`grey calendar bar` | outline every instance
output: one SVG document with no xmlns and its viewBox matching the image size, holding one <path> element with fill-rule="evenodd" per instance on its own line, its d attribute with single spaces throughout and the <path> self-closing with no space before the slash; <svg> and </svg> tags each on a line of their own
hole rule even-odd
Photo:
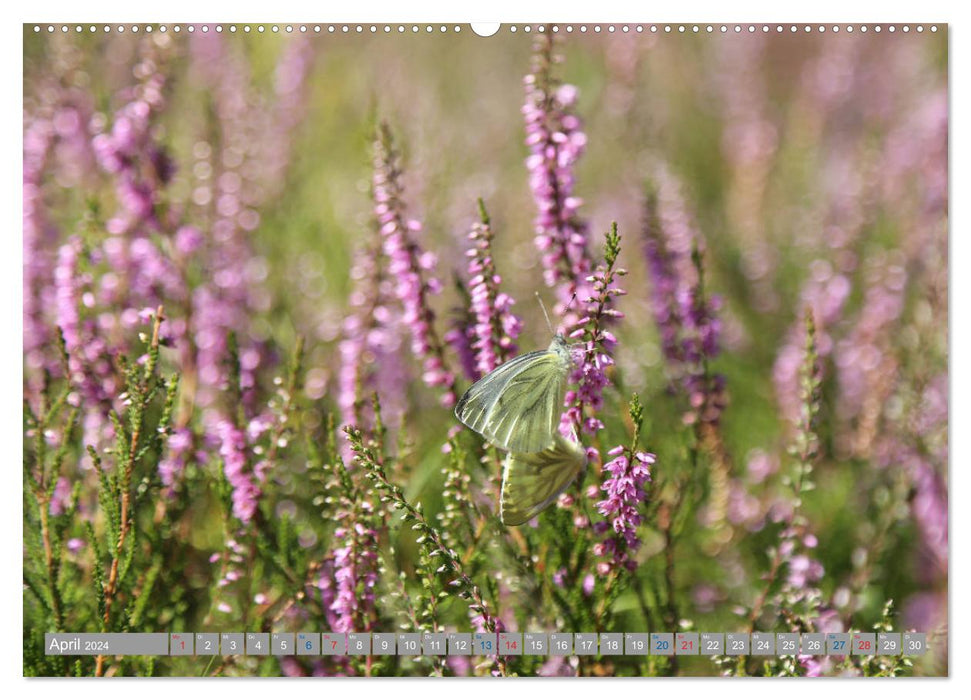
<svg viewBox="0 0 971 700">
<path fill-rule="evenodd" d="M 45 654 L 61 656 L 131 655 L 169 655 L 169 633 L 45 633 Z"/>
<path fill-rule="evenodd" d="M 765 656 L 803 654 L 818 656 L 876 655 L 893 656 L 919 656 L 927 653 L 929 646 L 927 633 L 787 633 L 657 632 L 599 633 L 539 632 L 461 633 L 299 632 L 179 633 L 45 633 L 45 654 L 63 656 L 125 655 L 178 656 L 248 655 L 253 656 L 453 656 L 596 656 L 645 655 L 658 656 L 691 655 Z"/>
</svg>

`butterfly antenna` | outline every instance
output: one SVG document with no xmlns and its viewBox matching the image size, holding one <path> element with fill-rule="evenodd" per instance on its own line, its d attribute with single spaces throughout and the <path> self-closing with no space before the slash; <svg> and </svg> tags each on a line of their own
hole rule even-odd
<svg viewBox="0 0 971 700">
<path fill-rule="evenodd" d="M 566 315 L 576 298 L 577 294 L 576 290 L 572 295 L 570 301 L 567 305 L 564 310 L 564 316 Z"/>
<path fill-rule="evenodd" d="M 538 292 L 535 292 L 536 297 L 542 310 L 547 323 L 549 329 L 552 335 L 556 334 L 552 324 L 546 308 Z"/>
</svg>

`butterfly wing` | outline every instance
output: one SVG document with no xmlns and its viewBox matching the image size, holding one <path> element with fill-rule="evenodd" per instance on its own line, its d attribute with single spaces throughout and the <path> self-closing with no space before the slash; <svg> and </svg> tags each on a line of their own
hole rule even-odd
<svg viewBox="0 0 971 700">
<path fill-rule="evenodd" d="M 575 442 L 557 433 L 554 443 L 541 452 L 529 454 L 511 452 L 505 460 L 500 501 L 500 518 L 504 525 L 513 526 L 525 523 L 550 505 L 573 481 L 587 463 L 585 449 Z"/>
<path fill-rule="evenodd" d="M 472 385 L 456 405 L 455 414 L 460 421 L 500 448 L 515 452 L 530 453 L 539 452 L 550 445 L 557 430 L 562 412 L 570 357 L 552 346 L 550 350 L 529 352 L 505 363 Z"/>
</svg>

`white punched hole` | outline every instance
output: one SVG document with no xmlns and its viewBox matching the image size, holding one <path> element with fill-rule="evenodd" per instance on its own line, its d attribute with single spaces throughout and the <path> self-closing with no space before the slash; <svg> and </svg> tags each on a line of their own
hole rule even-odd
<svg viewBox="0 0 971 700">
<path fill-rule="evenodd" d="M 472 23 L 471 26 L 472 31 L 477 35 L 481 37 L 488 37 L 497 33 L 500 28 L 500 23 Z"/>
</svg>

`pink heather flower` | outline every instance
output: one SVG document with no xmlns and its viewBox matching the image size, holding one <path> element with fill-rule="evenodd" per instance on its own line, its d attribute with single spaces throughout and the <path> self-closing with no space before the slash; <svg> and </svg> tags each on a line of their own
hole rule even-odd
<svg viewBox="0 0 971 700">
<path fill-rule="evenodd" d="M 459 308 L 449 323 L 449 328 L 443 336 L 443 340 L 451 347 L 466 378 L 474 381 L 482 376 L 477 366 L 476 352 L 473 346 L 476 342 L 474 318 L 468 309 Z"/>
<path fill-rule="evenodd" d="M 583 338 L 583 342 L 573 345 L 574 368 L 570 376 L 571 388 L 566 391 L 565 404 L 568 408 L 561 418 L 561 430 L 566 436 L 575 430 L 591 434 L 595 433 L 604 426 L 596 415 L 584 415 L 587 408 L 595 413 L 602 408 L 604 389 L 610 384 L 606 370 L 614 364 L 613 355 L 617 342 L 616 337 L 606 328 L 610 323 L 624 317 L 622 313 L 612 307 L 614 298 L 627 293 L 616 285 L 616 278 L 625 275 L 627 271 L 614 267 L 620 248 L 620 239 L 614 223 L 612 230 L 608 232 L 605 261 L 598 267 L 596 272 L 585 279 L 591 295 L 578 303 L 580 317 L 575 322 L 575 328 L 570 335 L 571 339 Z M 599 458 L 595 448 L 590 448 L 590 459 Z"/>
<path fill-rule="evenodd" d="M 717 297 L 706 297 L 701 278 L 701 259 L 703 240 L 693 226 L 677 182 L 662 164 L 655 169 L 653 189 L 648 198 L 644 230 L 644 249 L 652 285 L 652 309 L 661 338 L 661 347 L 668 364 L 689 400 L 690 409 L 685 416 L 686 422 L 717 423 L 724 405 L 724 377 L 707 375 L 705 360 L 716 356 L 720 350 L 721 322 L 718 316 L 722 301 Z"/>
<path fill-rule="evenodd" d="M 597 503 L 598 512 L 604 516 L 606 527 L 614 533 L 597 546 L 596 552 L 600 556 L 609 557 L 611 567 L 625 566 L 632 571 L 636 565 L 632 557 L 641 545 L 635 531 L 642 521 L 639 509 L 646 503 L 647 496 L 644 486 L 651 480 L 650 467 L 657 460 L 654 454 L 643 452 L 632 452 L 628 447 L 618 446 L 607 453 L 614 458 L 602 466 L 606 477 L 601 487 L 606 497 Z"/>
<path fill-rule="evenodd" d="M 907 276 L 903 260 L 872 260 L 862 306 L 849 335 L 837 343 L 834 352 L 839 385 L 838 416 L 847 424 L 860 415 L 868 403 L 882 404 L 892 388 L 885 379 L 896 372 L 897 360 L 887 346 L 896 328 L 896 323 L 903 310 Z M 849 451 L 865 457 L 870 447 L 868 442 L 855 439 Z"/>
<path fill-rule="evenodd" d="M 214 115 L 220 135 L 218 150 L 205 143 L 196 156 L 213 175 L 197 183 L 199 218 L 208 222 L 201 242 L 189 231 L 176 240 L 188 248 L 198 245 L 195 254 L 207 273 L 191 294 L 191 307 L 195 313 L 191 323 L 194 358 L 198 381 L 195 400 L 203 409 L 204 420 L 210 427 L 217 422 L 229 375 L 229 335 L 236 337 L 240 362 L 239 387 L 245 410 L 255 410 L 256 369 L 269 363 L 270 359 L 260 333 L 252 326 L 255 314 L 269 309 L 272 301 L 264 285 L 268 272 L 267 262 L 254 252 L 250 236 L 260 223 L 258 209 L 274 191 L 262 178 L 271 177 L 274 187 L 284 180 L 277 171 L 290 149 L 277 142 L 274 111 L 266 106 L 252 86 L 245 57 L 220 35 L 196 33 L 189 41 L 190 74 L 212 97 Z M 280 151 L 272 157 L 262 150 L 271 140 Z M 276 115 L 281 119 L 299 118 L 295 115 Z"/>
<path fill-rule="evenodd" d="M 167 453 L 159 463 L 158 468 L 161 481 L 165 488 L 164 492 L 168 498 L 173 497 L 184 470 L 193 445 L 193 438 L 192 431 L 187 428 L 181 428 L 174 431 L 167 439 Z"/>
<path fill-rule="evenodd" d="M 179 228 L 176 232 L 175 239 L 175 245 L 178 252 L 184 256 L 189 256 L 196 252 L 202 245 L 204 241 L 203 235 L 196 227 L 185 225 Z"/>
<path fill-rule="evenodd" d="M 252 474 L 247 468 L 247 446 L 245 434 L 230 421 L 223 419 L 216 426 L 216 434 L 220 442 L 219 451 L 224 463 L 224 473 L 232 488 L 233 515 L 246 525 L 251 521 L 256 512 L 261 492 Z"/>
<path fill-rule="evenodd" d="M 333 550 L 333 573 L 336 591 L 329 608 L 335 615 L 334 631 L 343 632 L 354 631 L 368 616 L 369 611 L 373 610 L 378 573 L 377 548 L 376 550 L 377 532 L 358 523 L 354 523 L 348 526 L 339 527 L 334 533 L 334 540 L 343 544 Z"/>
<path fill-rule="evenodd" d="M 371 412 L 371 395 L 375 392 L 379 395 L 384 419 L 390 429 L 395 429 L 400 423 L 405 406 L 408 375 L 405 364 L 400 361 L 405 330 L 391 308 L 394 297 L 391 287 L 392 283 L 382 272 L 384 259 L 379 241 L 357 250 L 351 271 L 352 289 L 348 300 L 352 311 L 344 319 L 339 350 L 341 360 L 338 372 L 338 391 L 337 400 L 343 426 L 352 424 L 364 429 L 373 423 Z"/>
<path fill-rule="evenodd" d="M 829 331 L 841 318 L 845 304 L 852 290 L 852 285 L 845 275 L 836 273 L 827 261 L 815 260 L 809 265 L 810 277 L 804 285 L 800 298 L 800 308 L 811 308 L 816 323 L 817 335 L 817 351 L 821 359 L 832 355 L 834 344 Z M 798 419 L 800 404 L 798 374 L 805 353 L 805 331 L 801 313 L 798 319 L 791 326 L 773 367 L 773 378 L 776 390 L 776 397 L 783 415 L 791 424 Z"/>
<path fill-rule="evenodd" d="M 798 655 L 797 659 L 804 668 L 806 677 L 820 677 L 824 671 L 823 662 L 818 656 Z"/>
<path fill-rule="evenodd" d="M 812 559 L 805 554 L 801 554 L 790 558 L 788 568 L 788 582 L 790 586 L 797 589 L 802 588 L 808 583 L 817 581 L 823 576 L 824 572 L 823 566 L 817 561 Z"/>
<path fill-rule="evenodd" d="M 508 295 L 499 291 L 501 280 L 495 269 L 491 246 L 493 234 L 483 207 L 483 220 L 475 222 L 469 235 L 471 244 L 466 254 L 469 259 L 467 269 L 469 277 L 468 288 L 472 321 L 470 349 L 474 358 L 474 372 L 470 378 L 476 379 L 489 373 L 516 352 L 514 341 L 521 329 L 521 320 L 510 311 L 515 301 Z"/>
<path fill-rule="evenodd" d="M 540 252 L 544 278 L 548 286 L 557 288 L 558 303 L 556 310 L 561 316 L 575 294 L 581 301 L 591 296 L 587 280 L 593 267 L 588 248 L 588 226 L 577 214 L 583 201 L 573 194 L 575 181 L 574 168 L 586 145 L 586 137 L 581 128 L 580 119 L 572 112 L 579 91 L 572 85 L 558 85 L 552 74 L 553 63 L 557 60 L 554 54 L 553 35 L 549 32 L 537 36 L 532 71 L 524 80 L 526 98 L 522 110 L 526 125 L 526 144 L 529 150 L 526 165 L 529 175 L 529 183 L 538 212 L 534 221 L 536 246 Z M 568 328 L 573 328 L 572 318 L 563 321 Z"/>
<path fill-rule="evenodd" d="M 63 514 L 70 503 L 72 491 L 72 487 L 71 483 L 67 478 L 62 476 L 58 480 L 55 486 L 49 505 L 49 511 L 51 515 L 56 516 Z"/>
<path fill-rule="evenodd" d="M 25 380 L 29 385 L 29 399 L 33 399 L 40 391 L 44 367 L 56 372 L 57 362 L 50 355 L 52 329 L 49 320 L 50 310 L 55 307 L 53 275 L 54 262 L 52 253 L 56 247 L 57 230 L 47 216 L 44 198 L 44 184 L 52 149 L 57 146 L 59 137 L 64 137 L 55 126 L 57 114 L 53 105 L 41 104 L 36 112 L 25 119 L 23 154 L 23 305 Z M 51 95 L 64 93 L 51 91 Z"/>
<path fill-rule="evenodd" d="M 259 173 L 262 186 L 268 198 L 279 191 L 287 183 L 286 170 L 291 161 L 293 136 L 298 126 L 307 113 L 306 107 L 311 85 L 310 77 L 314 63 L 314 40 L 310 35 L 294 35 L 288 39 L 278 58 L 274 73 L 274 92 L 271 105 L 266 109 L 271 121 L 255 145 L 259 150 L 256 160 L 260 163 Z"/>
<path fill-rule="evenodd" d="M 84 407 L 82 422 L 85 444 L 101 447 L 113 438 L 113 431 L 105 410 L 118 391 L 116 375 L 109 360 L 106 342 L 91 320 L 82 320 L 81 314 L 83 291 L 91 278 L 80 271 L 82 244 L 80 238 L 73 236 L 59 248 L 54 274 L 55 320 L 63 335 L 66 349 L 69 354 L 68 367 L 71 381 L 79 391 Z M 88 464 L 89 458 L 85 456 L 84 463 Z"/>
<path fill-rule="evenodd" d="M 92 148 L 102 169 L 113 177 L 116 199 L 121 207 L 106 224 L 109 233 L 118 235 L 130 233 L 143 227 L 158 228 L 159 222 L 154 211 L 159 196 L 158 188 L 166 183 L 172 172 L 167 159 L 155 143 L 152 132 L 153 118 L 164 106 L 163 91 L 166 79 L 165 73 L 159 69 L 156 56 L 144 56 L 136 69 L 136 73 L 144 76 L 141 82 L 128 91 L 128 101 L 115 113 L 113 125 L 109 131 L 96 134 L 92 141 Z"/>
<path fill-rule="evenodd" d="M 66 348 L 71 355 L 81 350 L 80 313 L 80 283 L 78 269 L 78 261 L 81 251 L 81 239 L 75 236 L 59 248 L 54 277 L 56 296 L 56 322 L 63 335 Z"/>
<path fill-rule="evenodd" d="M 455 378 L 445 365 L 443 345 L 435 329 L 435 315 L 428 298 L 441 292 L 441 283 L 431 273 L 436 264 L 436 256 L 429 251 L 423 251 L 416 240 L 422 228 L 420 221 L 405 219 L 400 173 L 399 157 L 393 146 L 389 129 L 383 125 L 375 146 L 374 166 L 372 178 L 372 193 L 379 230 L 383 238 L 383 246 L 389 277 L 395 281 L 394 292 L 403 307 L 402 321 L 412 332 L 412 352 L 422 361 L 422 379 L 428 386 L 444 388 L 442 403 L 450 408 L 456 402 Z"/>
</svg>

